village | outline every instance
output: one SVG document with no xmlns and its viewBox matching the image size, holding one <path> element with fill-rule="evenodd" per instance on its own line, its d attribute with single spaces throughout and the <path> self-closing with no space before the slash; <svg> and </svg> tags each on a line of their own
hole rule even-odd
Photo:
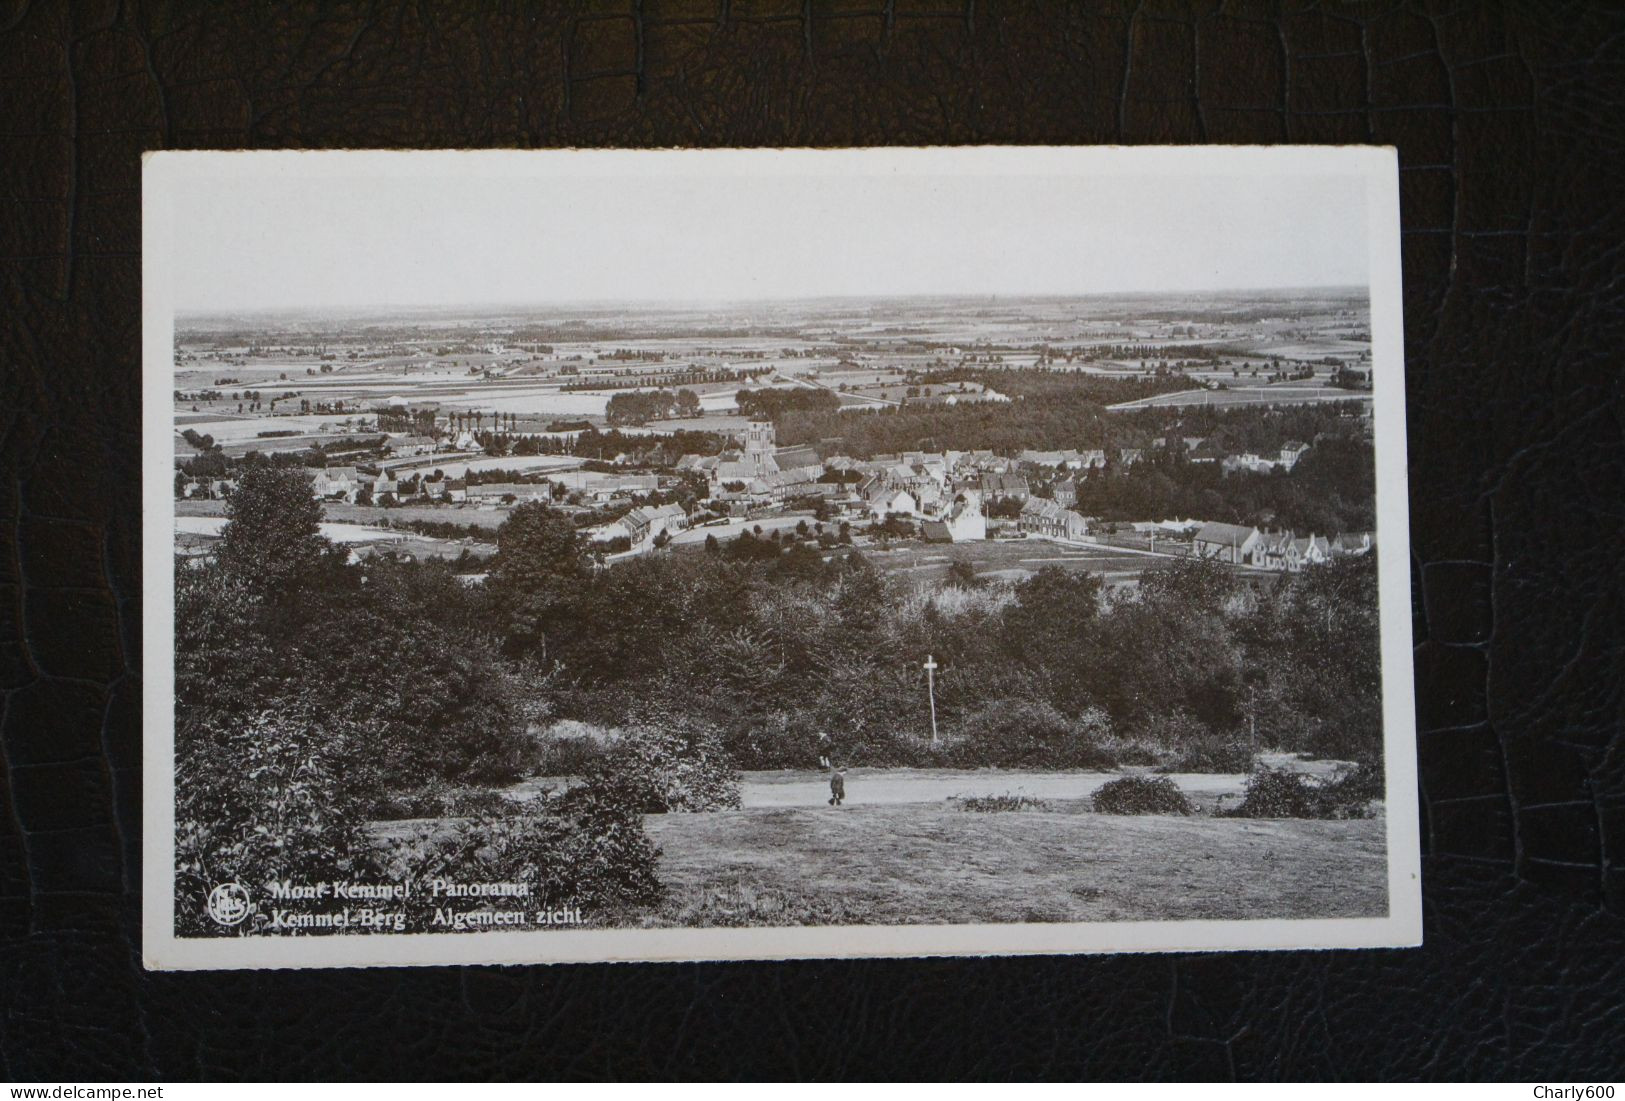
<svg viewBox="0 0 1625 1101">
<path fill-rule="evenodd" d="M 808 544 L 828 555 L 853 545 L 878 552 L 877 562 L 921 568 L 905 548 L 945 545 L 990 573 L 1018 579 L 1052 557 L 1068 568 L 1092 568 L 1117 585 L 1181 557 L 1213 558 L 1242 573 L 1283 572 L 1371 550 L 1371 527 L 1213 506 L 1212 492 L 1185 510 L 1109 507 L 1113 486 L 1151 471 L 1207 473 L 1222 500 L 1248 479 L 1287 478 L 1326 436 L 1369 442 L 1369 331 L 1359 298 L 1325 293 L 1299 297 L 1259 295 L 1181 302 L 1177 314 L 1158 301 L 897 301 L 860 310 L 845 302 L 761 304 L 737 315 L 666 308 L 545 320 L 508 316 L 376 322 L 319 332 L 215 320 L 180 333 L 176 348 L 175 523 L 180 554 L 207 557 L 224 521 L 224 504 L 246 464 L 297 463 L 324 509 L 325 533 L 359 560 L 375 555 L 456 561 L 459 574 L 477 580 L 505 515 L 518 505 L 539 500 L 572 516 L 596 565 L 724 543 L 746 534 Z M 1024 414 L 1053 405 L 1108 418 L 1088 432 L 1032 430 Z M 1284 409 L 1338 410 L 1302 440 L 1276 423 Z M 1023 541 L 1056 548 L 1026 560 L 1009 545 Z M 1246 431 L 1215 434 L 1213 417 L 1227 414 Z M 925 426 L 919 439 L 899 427 L 910 418 Z"/>
<path fill-rule="evenodd" d="M 409 530 L 441 524 L 493 529 L 507 510 L 527 501 L 543 501 L 588 519 L 613 515 L 582 529 L 600 564 L 765 531 L 784 531 L 825 547 L 903 542 L 958 545 L 1037 539 L 1080 550 L 1169 558 L 1199 556 L 1251 571 L 1290 571 L 1372 549 L 1373 533 L 1276 530 L 1201 518 L 1153 517 L 1109 524 L 1076 509 L 1081 485 L 1123 475 L 1139 462 L 1215 463 L 1224 474 L 1289 474 L 1312 445 L 1289 439 L 1274 454 L 1219 454 L 1200 437 L 1155 438 L 1150 448 L 1023 450 L 1009 456 L 981 450 L 916 451 L 859 458 L 809 445 L 779 446 L 772 421 L 754 420 L 715 454 L 685 453 L 662 467 L 622 452 L 601 460 L 557 455 L 539 468 L 515 458 L 516 469 L 503 464 L 516 438 L 460 429 L 455 422 L 434 422 L 428 435 L 386 432 L 376 440 L 374 461 L 312 468 L 308 471 L 312 494 L 339 515 L 372 516 L 373 523 L 334 524 L 334 532 L 358 558 L 374 554 L 479 559 L 492 549 L 478 538 L 438 539 Z M 202 503 L 231 495 L 234 479 L 181 475 L 175 485 L 183 504 L 179 529 L 204 553 L 222 509 Z M 578 432 L 553 434 L 565 443 L 581 439 Z"/>
</svg>

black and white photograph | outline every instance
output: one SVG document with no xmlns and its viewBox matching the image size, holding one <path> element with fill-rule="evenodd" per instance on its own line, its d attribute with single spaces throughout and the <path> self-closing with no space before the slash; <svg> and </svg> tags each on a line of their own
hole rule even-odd
<svg viewBox="0 0 1625 1101">
<path fill-rule="evenodd" d="M 151 153 L 143 169 L 144 961 L 156 969 L 1408 946 L 1421 938 L 1396 158 L 1391 148 L 1284 147 L 648 151 Z"/>
</svg>

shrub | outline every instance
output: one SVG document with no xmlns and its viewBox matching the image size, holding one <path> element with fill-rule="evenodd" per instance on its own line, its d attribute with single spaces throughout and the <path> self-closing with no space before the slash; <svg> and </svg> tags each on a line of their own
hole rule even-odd
<svg viewBox="0 0 1625 1101">
<path fill-rule="evenodd" d="M 510 802 L 500 792 L 487 787 L 466 787 L 435 778 L 418 789 L 407 792 L 390 792 L 383 795 L 370 810 L 371 817 L 381 820 L 394 820 L 424 818 L 471 817 L 501 815 L 511 809 Z"/>
<path fill-rule="evenodd" d="M 424 833 L 397 844 L 391 856 L 392 873 L 425 886 L 410 897 L 414 928 L 431 931 L 435 897 L 426 885 L 438 877 L 459 882 L 508 882 L 528 885 L 530 892 L 517 902 L 520 907 L 579 906 L 587 919 L 624 907 L 658 903 L 664 892 L 656 873 L 659 851 L 644 829 L 640 815 L 616 792 L 589 783 L 560 796 L 535 799 L 512 814 L 460 823 L 451 829 Z M 505 900 L 495 899 L 492 906 L 506 908 Z"/>
<path fill-rule="evenodd" d="M 1005 793 L 1001 795 L 975 796 L 954 796 L 949 799 L 956 803 L 961 811 L 987 813 L 1037 810 L 1036 811 L 1050 810 L 1050 804 L 1045 800 L 1020 794 Z"/>
<path fill-rule="evenodd" d="M 1351 767 L 1340 766 L 1325 784 L 1324 791 L 1333 802 L 1339 805 L 1365 804 L 1385 798 L 1385 774 L 1381 764 L 1373 761 L 1357 763 Z"/>
<path fill-rule="evenodd" d="M 641 813 L 696 812 L 740 807 L 739 777 L 713 727 L 687 723 L 677 729 L 640 726 L 629 728 L 613 749 L 589 771 L 589 782 Z"/>
<path fill-rule="evenodd" d="M 1307 818 L 1322 817 L 1317 812 L 1317 792 L 1307 776 L 1289 769 L 1276 769 L 1263 766 L 1252 773 L 1246 784 L 1244 800 L 1238 806 L 1225 812 L 1225 816 L 1248 818 Z"/>
<path fill-rule="evenodd" d="M 1259 768 L 1248 778 L 1243 802 L 1225 813 L 1229 817 L 1342 819 L 1370 817 L 1373 812 L 1371 804 L 1384 796 L 1381 767 L 1368 763 L 1339 771 L 1328 778 L 1316 778 L 1288 769 Z"/>
<path fill-rule="evenodd" d="M 1046 700 L 1029 698 L 994 700 L 972 712 L 961 721 L 956 755 L 966 764 L 1009 767 L 1110 768 L 1117 762 L 1104 744 L 1109 734 L 1109 723 L 1103 712 L 1092 708 L 1075 721 Z"/>
<path fill-rule="evenodd" d="M 1153 716 L 1145 722 L 1143 737 L 1157 748 L 1159 757 L 1158 772 L 1195 772 L 1246 773 L 1252 769 L 1253 755 L 1250 745 L 1235 734 L 1215 731 L 1187 711 L 1178 709 Z"/>
<path fill-rule="evenodd" d="M 267 910 L 259 909 L 240 925 L 225 927 L 207 919 L 207 898 L 216 885 L 235 882 L 246 888 L 253 899 L 264 899 L 267 883 L 288 879 L 298 882 L 370 878 L 377 869 L 376 856 L 362 826 L 371 783 L 363 771 L 346 767 L 346 746 L 359 731 L 303 713 L 264 713 L 190 731 L 176 763 L 176 826 L 175 931 L 177 936 L 242 935 L 262 931 L 271 919 Z"/>
<path fill-rule="evenodd" d="M 546 732 L 537 736 L 533 774 L 547 776 L 583 776 L 589 774 L 601 763 L 615 739 L 612 733 L 582 722 L 564 720 L 554 723 Z"/>
<path fill-rule="evenodd" d="M 1093 797 L 1093 808 L 1098 813 L 1120 815 L 1152 814 L 1169 815 L 1190 815 L 1196 810 L 1190 799 L 1170 780 L 1164 777 L 1130 776 L 1109 782 L 1096 791 Z"/>
<path fill-rule="evenodd" d="M 1243 740 L 1218 734 L 1205 733 L 1195 738 L 1182 742 L 1166 750 L 1157 768 L 1161 772 L 1228 773 L 1247 773 L 1253 768 L 1254 754 L 1251 746 Z"/>
</svg>

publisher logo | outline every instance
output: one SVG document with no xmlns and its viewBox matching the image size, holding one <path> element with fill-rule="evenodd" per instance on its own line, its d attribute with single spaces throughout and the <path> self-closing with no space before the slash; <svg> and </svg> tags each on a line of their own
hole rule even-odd
<svg viewBox="0 0 1625 1101">
<path fill-rule="evenodd" d="M 207 912 L 214 921 L 223 926 L 234 926 L 241 923 L 247 916 L 251 906 L 248 892 L 243 886 L 235 882 L 228 882 L 216 886 L 210 893 L 207 904 Z"/>
</svg>

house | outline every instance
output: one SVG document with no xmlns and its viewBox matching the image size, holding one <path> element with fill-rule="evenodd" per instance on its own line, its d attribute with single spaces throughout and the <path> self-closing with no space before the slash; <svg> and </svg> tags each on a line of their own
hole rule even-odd
<svg viewBox="0 0 1625 1101">
<path fill-rule="evenodd" d="M 1075 506 L 1077 499 L 1077 479 L 1069 478 L 1055 483 L 1052 490 L 1053 498 L 1057 504 L 1067 508 Z"/>
<path fill-rule="evenodd" d="M 1084 450 L 1078 453 L 1079 461 L 1079 467 L 1085 469 L 1100 469 L 1105 467 L 1107 461 L 1105 451 L 1101 449 L 1093 449 L 1091 450 Z"/>
<path fill-rule="evenodd" d="M 385 494 L 396 495 L 399 491 L 399 483 L 386 473 L 381 473 L 372 481 L 371 488 L 372 497 L 375 502 L 380 501 Z"/>
<path fill-rule="evenodd" d="M 1020 530 L 1032 535 L 1075 540 L 1083 538 L 1087 531 L 1087 523 L 1084 517 L 1050 499 L 1029 497 L 1023 504 L 1017 523 Z"/>
<path fill-rule="evenodd" d="M 1243 470 L 1259 474 L 1266 474 L 1274 470 L 1275 464 L 1272 460 L 1263 458 L 1255 453 L 1248 452 L 1238 455 L 1226 457 L 1221 464 L 1223 472 L 1228 474 Z"/>
<path fill-rule="evenodd" d="M 361 484 L 361 477 L 353 466 L 324 468 L 314 475 L 312 489 L 317 498 L 333 498 L 340 497 L 352 503 Z"/>
<path fill-rule="evenodd" d="M 922 526 L 922 531 L 927 541 L 946 542 L 963 542 L 987 539 L 986 517 L 981 508 L 980 495 L 972 489 L 957 495 L 949 509 L 938 518 L 926 521 Z"/>
<path fill-rule="evenodd" d="M 1301 565 L 1309 565 L 1323 563 L 1329 559 L 1331 554 L 1329 541 L 1324 537 L 1317 536 L 1312 533 L 1309 537 L 1295 540 L 1298 559 Z"/>
<path fill-rule="evenodd" d="M 519 483 L 503 482 L 474 485 L 466 485 L 464 492 L 465 499 L 488 505 L 498 504 L 511 495 L 516 501 L 552 499 L 552 486 L 548 483 Z"/>
<path fill-rule="evenodd" d="M 441 483 L 444 496 L 454 503 L 460 503 L 467 500 L 468 486 L 466 480 L 454 479 L 446 479 Z"/>
<path fill-rule="evenodd" d="M 679 503 L 660 506 L 641 506 L 628 511 L 612 528 L 619 528 L 617 534 L 624 533 L 635 547 L 664 533 L 672 533 L 686 529 L 688 525 L 688 516 Z"/>
<path fill-rule="evenodd" d="M 659 487 L 659 477 L 653 474 L 608 475 L 602 485 L 593 487 L 595 492 L 607 491 L 612 495 L 616 493 L 639 494 L 655 492 Z"/>
<path fill-rule="evenodd" d="M 779 500 L 818 491 L 813 487 L 819 486 L 818 478 L 822 475 L 822 467 L 802 466 L 790 469 L 785 469 L 750 480 L 747 484 L 747 491 L 752 497 Z"/>
<path fill-rule="evenodd" d="M 1254 549 L 1253 564 L 1268 569 L 1286 572 L 1297 572 L 1302 565 L 1294 534 L 1290 530 L 1281 532 L 1267 532 L 1262 534 Z"/>
<path fill-rule="evenodd" d="M 774 454 L 774 460 L 780 470 L 785 471 L 806 468 L 816 469 L 821 474 L 823 465 L 815 448 L 810 445 L 799 445 L 787 447 L 779 447 Z"/>
<path fill-rule="evenodd" d="M 1257 528 L 1224 523 L 1206 523 L 1198 530 L 1193 541 L 1193 554 L 1199 557 L 1212 558 L 1236 564 L 1247 564 L 1251 562 L 1262 538 Z"/>
<path fill-rule="evenodd" d="M 1138 448 L 1123 448 L 1119 450 L 1119 464 L 1125 467 L 1130 466 L 1142 460 L 1143 456 L 1143 450 Z"/>
<path fill-rule="evenodd" d="M 883 519 L 887 514 L 896 513 L 915 515 L 920 511 L 917 499 L 906 489 L 891 484 L 883 479 L 875 478 L 872 485 L 863 493 L 866 509 L 877 519 Z"/>
<path fill-rule="evenodd" d="M 981 482 L 981 490 L 984 499 L 989 500 L 1008 498 L 1023 502 L 1030 498 L 1030 489 L 1026 478 L 1020 475 L 1010 474 L 990 474 L 983 475 Z"/>
<path fill-rule="evenodd" d="M 1370 551 L 1374 542 L 1371 533 L 1339 533 L 1330 542 L 1328 550 L 1332 556 L 1341 557 L 1360 555 Z"/>
<path fill-rule="evenodd" d="M 1017 456 L 1018 462 L 1035 466 L 1058 467 L 1064 464 L 1067 458 L 1060 450 L 1029 450 L 1022 450 Z"/>
<path fill-rule="evenodd" d="M 430 437 L 414 435 L 392 437 L 386 441 L 385 448 L 390 454 L 400 456 L 411 456 L 433 452 L 435 448 L 435 441 Z"/>
<path fill-rule="evenodd" d="M 1309 449 L 1309 445 L 1300 441 L 1291 440 L 1281 446 L 1278 464 L 1289 472 Z"/>
</svg>

